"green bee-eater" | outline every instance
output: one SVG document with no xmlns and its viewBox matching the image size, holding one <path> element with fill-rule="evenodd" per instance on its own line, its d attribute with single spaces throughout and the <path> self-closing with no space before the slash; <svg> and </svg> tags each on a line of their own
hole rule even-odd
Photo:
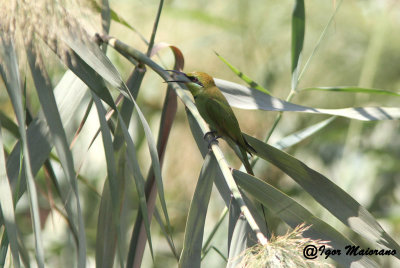
<svg viewBox="0 0 400 268">
<path fill-rule="evenodd" d="M 252 175 L 254 175 L 247 156 L 247 152 L 252 153 L 256 152 L 254 148 L 250 146 L 243 136 L 236 117 L 232 109 L 227 100 L 215 83 L 213 78 L 209 75 L 203 72 L 195 72 L 185 73 L 176 71 L 172 71 L 185 76 L 189 81 L 166 81 L 169 82 L 181 82 L 185 84 L 193 96 L 195 101 L 195 104 L 200 114 L 209 126 L 212 132 L 216 133 L 218 137 L 222 137 L 225 139 L 229 139 L 235 143 L 239 148 L 242 160 L 247 172 Z"/>
</svg>

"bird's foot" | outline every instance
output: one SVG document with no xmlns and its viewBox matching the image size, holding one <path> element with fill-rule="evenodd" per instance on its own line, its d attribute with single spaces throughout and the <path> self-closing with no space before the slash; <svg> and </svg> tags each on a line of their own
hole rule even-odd
<svg viewBox="0 0 400 268">
<path fill-rule="evenodd" d="M 215 144 L 218 144 L 218 138 L 221 138 L 221 136 L 216 136 L 217 132 L 215 131 L 210 131 L 208 132 L 204 135 L 204 139 L 208 142 L 208 148 L 210 151 L 213 143 Z"/>
<path fill-rule="evenodd" d="M 215 136 L 217 133 L 217 131 L 208 131 L 210 132 L 206 132 L 203 138 L 206 140 L 209 138 L 207 137 L 215 137 Z"/>
</svg>

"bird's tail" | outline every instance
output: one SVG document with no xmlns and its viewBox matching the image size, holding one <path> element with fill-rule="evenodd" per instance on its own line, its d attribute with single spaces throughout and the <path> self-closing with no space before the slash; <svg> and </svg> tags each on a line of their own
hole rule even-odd
<svg viewBox="0 0 400 268">
<path fill-rule="evenodd" d="M 241 156 L 243 164 L 248 174 L 253 175 L 254 177 L 254 173 L 248 159 L 247 152 L 246 150 L 241 147 L 239 147 L 240 153 L 241 151 Z M 250 147 L 252 148 L 251 145 Z"/>
</svg>

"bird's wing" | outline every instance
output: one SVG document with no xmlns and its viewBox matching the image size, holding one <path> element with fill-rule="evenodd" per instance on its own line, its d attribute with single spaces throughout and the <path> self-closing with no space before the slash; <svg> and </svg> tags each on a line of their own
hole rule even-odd
<svg viewBox="0 0 400 268">
<path fill-rule="evenodd" d="M 236 142 L 240 143 L 241 139 L 241 133 L 239 125 L 231 107 L 230 107 L 228 103 L 212 97 L 209 97 L 203 100 L 204 106 L 204 112 L 206 115 L 206 121 L 210 121 L 209 124 L 218 131 L 222 133 L 219 133 L 224 136 L 227 136 Z"/>
<path fill-rule="evenodd" d="M 230 139 L 234 142 L 240 147 L 247 151 L 251 154 L 257 151 L 246 141 L 241 132 L 240 127 L 231 107 L 229 106 L 228 102 L 206 95 L 199 95 L 196 99 L 196 104 L 200 113 L 205 120 L 210 126 L 211 129 L 217 131 L 219 135 Z"/>
</svg>

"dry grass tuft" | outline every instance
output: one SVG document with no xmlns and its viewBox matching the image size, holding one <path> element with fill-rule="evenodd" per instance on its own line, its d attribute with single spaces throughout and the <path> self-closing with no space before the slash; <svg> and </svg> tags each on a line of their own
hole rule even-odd
<svg viewBox="0 0 400 268">
<path fill-rule="evenodd" d="M 13 41 L 18 51 L 22 48 L 33 41 L 38 37 L 61 56 L 69 49 L 60 41 L 67 37 L 79 38 L 81 40 L 89 40 L 88 36 L 92 36 L 96 31 L 93 23 L 96 17 L 95 13 L 91 11 L 88 5 L 88 1 L 66 0 L 57 1 L 51 0 L 0 0 L 0 29 L 3 37 Z"/>
<path fill-rule="evenodd" d="M 261 244 L 257 244 L 243 252 L 241 255 L 235 258 L 242 258 L 240 264 L 236 267 L 241 268 L 248 268 L 252 267 L 256 268 L 265 267 L 273 268 L 294 267 L 334 267 L 326 262 L 319 261 L 320 258 L 313 259 L 306 259 L 303 255 L 303 249 L 308 245 L 313 245 L 318 248 L 323 245 L 328 248 L 328 241 L 314 240 L 309 238 L 305 238 L 301 235 L 311 226 L 306 226 L 303 224 L 296 227 L 293 231 L 289 232 L 282 236 L 272 236 L 267 246 L 262 246 Z"/>
</svg>

